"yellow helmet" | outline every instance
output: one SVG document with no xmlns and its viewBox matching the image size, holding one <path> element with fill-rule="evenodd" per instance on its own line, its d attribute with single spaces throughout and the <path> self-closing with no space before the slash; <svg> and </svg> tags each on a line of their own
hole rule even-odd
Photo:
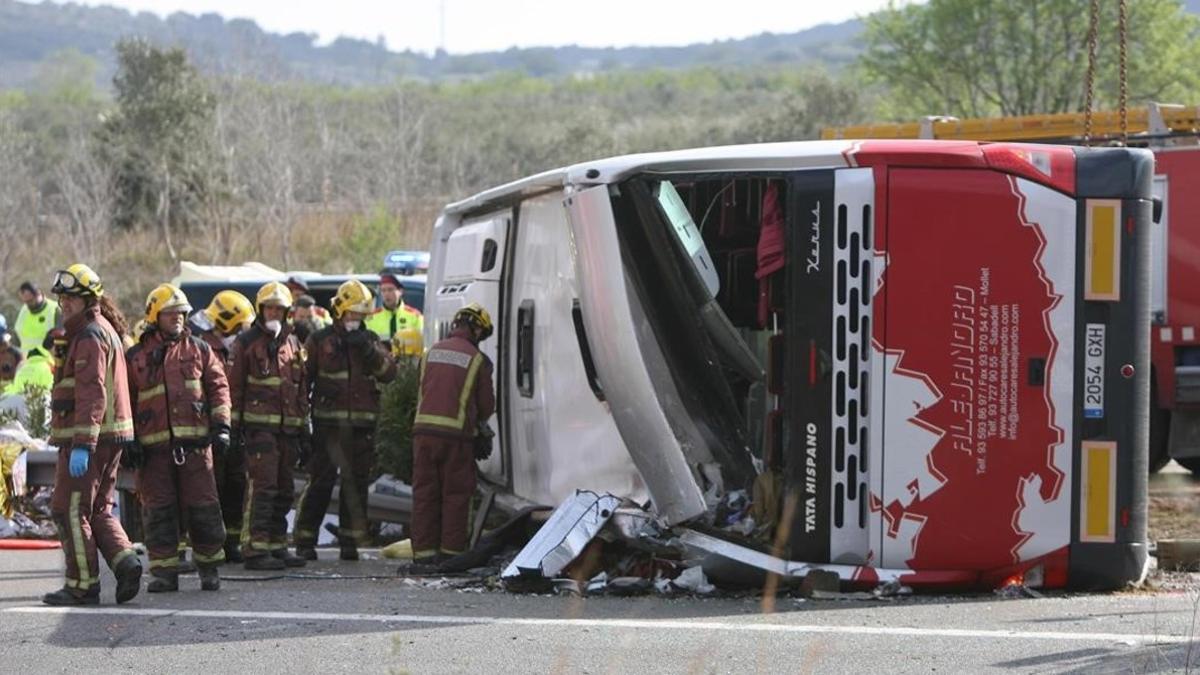
<svg viewBox="0 0 1200 675">
<path fill-rule="evenodd" d="M 254 308 L 245 296 L 235 290 L 225 290 L 217 293 L 204 312 L 206 316 L 221 335 L 232 335 L 240 326 L 253 322 L 255 318 Z"/>
<path fill-rule="evenodd" d="M 56 273 L 52 287 L 52 293 L 59 295 L 86 296 L 98 298 L 103 295 L 103 287 L 99 275 L 87 265 L 80 263 L 74 263 L 65 270 L 61 270 Z"/>
<path fill-rule="evenodd" d="M 264 306 L 281 306 L 287 308 L 292 306 L 293 302 L 293 297 L 291 292 L 285 284 L 277 281 L 272 281 L 261 287 L 256 296 L 256 307 L 258 312 L 261 313 Z"/>
<path fill-rule="evenodd" d="M 145 321 L 148 327 L 157 326 L 158 316 L 163 312 L 177 312 L 190 313 L 192 309 L 185 294 L 176 286 L 164 283 L 155 288 L 147 297 L 145 312 Z"/>
<path fill-rule="evenodd" d="M 374 310 L 374 299 L 372 294 L 365 284 L 355 279 L 351 279 L 340 285 L 332 301 L 333 315 L 339 319 L 345 312 L 350 311 L 368 314 Z"/>
<path fill-rule="evenodd" d="M 392 351 L 394 355 L 400 356 L 419 357 L 423 352 L 423 336 L 420 330 L 413 328 L 406 328 L 396 332 L 392 339 Z"/>
<path fill-rule="evenodd" d="M 472 303 L 460 309 L 455 313 L 453 321 L 455 323 L 463 322 L 473 325 L 481 330 L 480 341 L 485 340 L 493 334 L 493 324 L 490 316 L 486 309 L 478 303 Z"/>
</svg>

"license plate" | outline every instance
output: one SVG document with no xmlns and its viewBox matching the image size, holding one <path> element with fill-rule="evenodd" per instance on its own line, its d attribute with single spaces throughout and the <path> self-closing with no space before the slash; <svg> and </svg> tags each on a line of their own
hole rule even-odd
<svg viewBox="0 0 1200 675">
<path fill-rule="evenodd" d="M 1086 330 L 1085 353 L 1084 396 L 1084 417 L 1092 419 L 1104 418 L 1105 364 L 1105 325 L 1088 323 Z"/>
</svg>

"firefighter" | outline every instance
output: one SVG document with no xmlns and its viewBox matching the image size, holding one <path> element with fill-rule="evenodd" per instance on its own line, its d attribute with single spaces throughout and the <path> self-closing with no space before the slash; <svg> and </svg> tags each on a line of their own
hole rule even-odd
<svg viewBox="0 0 1200 675">
<path fill-rule="evenodd" d="M 293 465 L 305 463 L 309 451 L 307 386 L 303 350 L 286 320 L 293 296 L 281 282 L 269 282 L 256 294 L 256 322 L 234 340 L 229 357 L 229 376 L 233 410 L 232 424 L 242 443 L 247 465 L 248 485 L 241 540 L 245 568 L 253 570 L 275 570 L 306 565 L 305 560 L 290 553 L 287 546 L 287 516 L 293 501 Z"/>
<path fill-rule="evenodd" d="M 294 275 L 287 279 L 285 283 L 296 302 L 289 314 L 289 320 L 294 320 L 297 309 L 303 306 L 307 308 L 304 313 L 310 319 L 317 329 L 323 328 L 332 324 L 332 319 L 326 309 L 316 304 L 315 299 L 310 303 L 306 301 L 302 302 L 301 298 L 312 298 L 311 291 L 307 281 L 301 277 Z"/>
<path fill-rule="evenodd" d="M 413 488 L 412 541 L 414 562 L 407 570 L 411 573 L 426 573 L 436 571 L 441 562 L 465 551 L 468 539 L 467 522 L 470 501 L 475 491 L 477 447 L 485 448 L 486 424 L 495 407 L 491 362 L 478 348 L 479 343 L 492 335 L 493 325 L 488 311 L 474 302 L 454 315 L 449 337 L 436 343 L 421 359 L 420 370 L 419 401 L 413 427 Z"/>
<path fill-rule="evenodd" d="M 19 296 L 23 303 L 16 320 L 14 328 L 21 350 L 26 354 L 42 344 L 47 334 L 56 327 L 61 325 L 63 317 L 58 303 L 46 298 L 38 286 L 29 281 L 24 281 L 19 288 Z"/>
<path fill-rule="evenodd" d="M 322 328 L 333 324 L 322 324 L 316 316 L 316 310 L 320 309 L 313 298 L 307 295 L 296 296 L 291 318 L 294 332 L 303 345 L 307 341 L 308 337 Z"/>
<path fill-rule="evenodd" d="M 193 314 L 190 326 L 194 333 L 207 343 L 223 364 L 227 363 L 231 347 L 237 336 L 251 325 L 255 318 L 253 306 L 245 296 L 235 290 L 225 290 L 216 294 L 208 307 Z M 226 452 L 213 454 L 214 475 L 226 532 L 225 555 L 226 562 L 244 563 L 240 548 L 240 539 L 243 522 L 243 510 L 246 486 L 246 468 L 244 450 L 239 444 L 233 444 Z"/>
<path fill-rule="evenodd" d="M 411 328 L 421 332 L 423 328 L 423 317 L 421 312 L 403 302 L 404 287 L 395 274 L 385 272 L 380 275 L 379 288 L 383 306 L 366 320 L 367 327 L 378 335 L 383 341 L 391 341 L 398 332 Z"/>
<path fill-rule="evenodd" d="M 13 381 L 19 368 L 24 360 L 24 355 L 22 351 L 12 344 L 12 333 L 5 332 L 0 335 L 0 391 L 4 391 Z"/>
<path fill-rule="evenodd" d="M 51 442 L 59 447 L 51 510 L 64 553 L 66 583 L 61 590 L 44 595 L 43 602 L 52 605 L 93 605 L 99 603 L 99 554 L 103 556 L 117 580 L 116 601 L 121 604 L 134 598 L 140 589 L 142 565 L 118 519 L 112 513 L 113 496 L 123 446 L 133 441 L 133 426 L 122 337 L 126 330 L 125 321 L 109 296 L 105 295 L 100 277 L 86 265 L 74 264 L 56 274 L 52 290 L 61 301 L 67 343 L 64 356 L 55 374 L 51 403 Z"/>
<path fill-rule="evenodd" d="M 171 284 L 161 284 L 146 299 L 144 335 L 127 353 L 131 393 L 134 397 L 135 443 L 129 449 L 127 466 L 138 469 L 137 484 L 143 507 L 143 518 L 152 579 L 147 588 L 150 593 L 178 591 L 180 531 L 187 530 L 203 590 L 214 591 L 221 587 L 217 568 L 224 560 L 225 529 L 213 471 L 213 457 L 223 455 L 230 447 L 230 409 L 229 388 L 219 354 L 187 329 L 186 320 L 191 308 L 183 292 Z"/>
<path fill-rule="evenodd" d="M 396 377 L 396 366 L 387 346 L 363 325 L 363 319 L 374 309 L 372 293 L 361 281 L 349 280 L 340 286 L 332 302 L 334 323 L 314 333 L 306 344 L 308 380 L 312 387 L 311 402 L 315 452 L 308 465 L 309 481 L 302 496 L 294 536 L 297 554 L 310 560 L 316 560 L 317 531 L 328 508 L 332 489 L 340 474 L 339 521 L 338 536 L 341 560 L 358 560 L 358 547 L 367 543 L 367 487 L 374 460 L 375 428 L 380 402 L 379 384 L 389 382 Z"/>
</svg>

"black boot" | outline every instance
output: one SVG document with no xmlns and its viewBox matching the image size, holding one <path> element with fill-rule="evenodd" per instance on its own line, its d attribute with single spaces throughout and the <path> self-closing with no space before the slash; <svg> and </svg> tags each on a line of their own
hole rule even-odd
<svg viewBox="0 0 1200 675">
<path fill-rule="evenodd" d="M 178 591 L 178 571 L 174 570 L 157 570 L 151 572 L 152 578 L 147 587 L 147 591 L 151 593 L 172 592 Z"/>
<path fill-rule="evenodd" d="M 273 550 L 270 555 L 275 559 L 283 561 L 286 567 L 304 567 L 307 561 L 303 558 L 293 554 L 286 548 Z"/>
<path fill-rule="evenodd" d="M 303 545 L 297 545 L 295 548 L 295 552 L 296 556 L 308 561 L 314 561 L 318 560 L 318 554 L 313 546 Z"/>
<path fill-rule="evenodd" d="M 224 547 L 225 557 L 225 562 L 228 563 L 238 564 L 244 562 L 244 559 L 238 542 L 227 542 Z"/>
<path fill-rule="evenodd" d="M 122 604 L 131 600 L 140 592 L 140 582 L 143 572 L 141 562 L 137 555 L 128 555 L 118 563 L 113 571 L 117 581 L 116 602 Z"/>
<path fill-rule="evenodd" d="M 284 561 L 268 555 L 259 555 L 245 558 L 244 563 L 245 570 L 264 571 L 273 571 L 282 570 L 286 568 Z"/>
<path fill-rule="evenodd" d="M 209 566 L 200 566 L 198 570 L 201 583 L 201 589 L 205 591 L 216 591 L 220 589 L 220 580 L 218 568 L 214 566 Z"/>
<path fill-rule="evenodd" d="M 98 583 L 86 591 L 80 591 L 66 587 L 54 592 L 45 594 L 42 599 L 45 604 L 55 606 L 69 606 L 98 605 L 100 600 L 100 588 Z"/>
<path fill-rule="evenodd" d="M 352 544 L 348 545 L 341 545 L 339 557 L 341 561 L 357 561 L 360 559 L 357 547 Z"/>
</svg>

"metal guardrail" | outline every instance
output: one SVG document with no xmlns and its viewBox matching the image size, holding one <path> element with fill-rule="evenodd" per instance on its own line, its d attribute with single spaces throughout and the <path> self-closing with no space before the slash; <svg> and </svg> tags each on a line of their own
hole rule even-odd
<svg viewBox="0 0 1200 675">
<path fill-rule="evenodd" d="M 385 482 L 381 479 L 373 484 L 368 497 L 368 519 L 376 521 L 406 523 L 410 520 L 412 509 L 412 488 L 406 484 L 398 482 Z M 29 451 L 27 455 L 27 484 L 31 486 L 53 486 L 57 459 L 57 453 L 53 451 Z M 123 468 L 118 473 L 117 490 L 135 491 L 134 471 Z M 328 512 L 337 513 L 340 487 L 335 485 Z M 304 489 L 307 480 L 307 476 L 301 475 L 295 479 L 295 493 L 298 497 Z"/>
</svg>

